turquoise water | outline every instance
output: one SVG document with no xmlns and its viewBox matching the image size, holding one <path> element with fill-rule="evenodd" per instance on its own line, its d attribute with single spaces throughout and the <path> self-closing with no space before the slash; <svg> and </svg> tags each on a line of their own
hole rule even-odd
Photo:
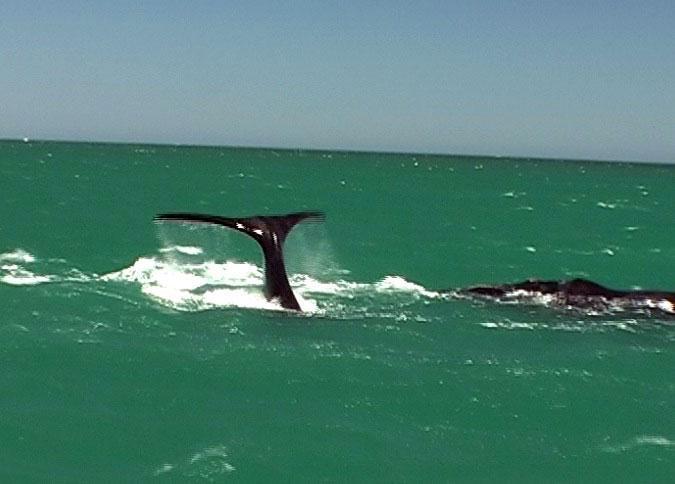
<svg viewBox="0 0 675 484">
<path fill-rule="evenodd" d="M 557 279 L 585 277 L 610 286 L 675 290 L 675 166 L 444 156 L 222 148 L 0 141 L 3 205 L 0 227 L 0 388 L 0 479 L 4 482 L 219 482 L 223 481 L 490 482 L 671 482 L 675 471 L 675 319 L 667 314 L 588 313 L 545 306 L 494 304 L 450 297 L 442 289 L 518 281 L 530 277 Z M 256 244 L 241 234 L 220 228 L 152 223 L 156 212 L 189 211 L 235 216 L 306 210 L 324 210 L 327 222 L 297 226 L 286 241 L 289 274 L 305 314 L 288 313 L 262 297 L 261 258 Z"/>
</svg>

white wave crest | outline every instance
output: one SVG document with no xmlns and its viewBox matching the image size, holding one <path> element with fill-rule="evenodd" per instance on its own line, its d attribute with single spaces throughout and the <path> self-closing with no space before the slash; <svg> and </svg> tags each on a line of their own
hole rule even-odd
<svg viewBox="0 0 675 484">
<path fill-rule="evenodd" d="M 645 435 L 643 436 L 639 436 L 635 438 L 635 443 L 638 445 L 651 445 L 665 447 L 675 447 L 675 441 L 662 436 L 657 436 Z"/>
<path fill-rule="evenodd" d="M 13 251 L 0 254 L 0 262 L 28 263 L 32 263 L 36 261 L 36 257 L 26 251 L 22 249 L 18 248 Z"/>
<path fill-rule="evenodd" d="M 419 295 L 430 298 L 435 298 L 440 296 L 439 292 L 430 291 L 418 284 L 411 282 L 400 276 L 387 276 L 375 285 L 376 290 L 380 292 L 402 292 L 418 294 Z"/>
<path fill-rule="evenodd" d="M 171 246 L 160 249 L 160 252 L 165 253 L 177 252 L 188 255 L 199 255 L 203 253 L 203 249 L 199 247 L 189 246 L 181 246 L 175 245 L 177 246 Z"/>
<path fill-rule="evenodd" d="M 57 282 L 85 282 L 91 280 L 94 276 L 86 274 L 74 268 L 63 268 L 66 261 L 62 259 L 53 259 L 39 260 L 36 256 L 21 248 L 18 248 L 12 251 L 0 254 L 0 282 L 11 285 L 20 286 L 29 286 Z M 39 273 L 46 269 L 49 273 Z"/>
<path fill-rule="evenodd" d="M 655 435 L 640 435 L 623 444 L 610 446 L 606 446 L 602 449 L 607 452 L 616 453 L 629 451 L 639 447 L 650 446 L 669 448 L 675 448 L 675 441 L 663 436 Z"/>
<path fill-rule="evenodd" d="M 0 254 L 0 263 L 5 263 L 0 266 L 0 282 L 12 285 L 35 285 L 47 282 L 52 282 L 53 276 L 37 274 L 23 266 L 25 264 L 31 264 L 36 262 L 36 257 L 23 249 L 18 248 L 12 251 Z"/>
<path fill-rule="evenodd" d="M 55 277 L 48 275 L 38 275 L 26 269 L 14 264 L 4 265 L 0 267 L 0 281 L 7 284 L 14 285 L 35 285 L 53 281 Z"/>
</svg>

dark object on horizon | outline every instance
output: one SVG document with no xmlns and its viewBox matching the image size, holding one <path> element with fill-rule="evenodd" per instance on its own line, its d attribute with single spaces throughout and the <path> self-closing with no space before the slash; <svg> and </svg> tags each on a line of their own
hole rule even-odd
<svg viewBox="0 0 675 484">
<path fill-rule="evenodd" d="M 154 221 L 174 221 L 179 222 L 216 224 L 231 228 L 248 235 L 258 242 L 263 251 L 265 270 L 265 281 L 264 294 L 268 300 L 277 299 L 283 308 L 298 311 L 302 311 L 290 286 L 286 272 L 283 255 L 283 244 L 288 234 L 294 226 L 305 220 L 316 221 L 324 221 L 325 215 L 321 212 L 312 212 L 302 212 L 272 216 L 256 216 L 240 218 L 230 218 L 204 214 L 192 213 L 172 213 L 160 214 L 154 217 Z"/>
</svg>

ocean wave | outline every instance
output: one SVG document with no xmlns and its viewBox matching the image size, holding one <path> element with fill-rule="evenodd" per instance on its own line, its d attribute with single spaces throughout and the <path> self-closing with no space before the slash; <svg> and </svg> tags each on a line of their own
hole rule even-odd
<svg viewBox="0 0 675 484">
<path fill-rule="evenodd" d="M 49 275 L 40 275 L 25 267 L 25 265 L 36 263 L 36 257 L 23 249 L 18 248 L 12 251 L 0 254 L 0 282 L 11 285 L 35 285 L 53 281 L 53 276 Z"/>
<path fill-rule="evenodd" d="M 183 246 L 175 245 L 177 246 L 172 246 L 161 248 L 159 252 L 166 253 L 176 252 L 188 255 L 199 255 L 203 253 L 203 249 L 199 247 L 189 246 Z"/>
<path fill-rule="evenodd" d="M 1 266 L 0 267 L 0 281 L 6 284 L 19 286 L 24 285 L 36 285 L 54 281 L 54 276 L 50 275 L 42 275 L 36 274 L 16 264 L 6 264 Z"/>
<path fill-rule="evenodd" d="M 387 276 L 375 284 L 375 289 L 379 292 L 400 292 L 414 294 L 428 298 L 438 298 L 442 296 L 438 291 L 431 291 L 423 287 L 422 285 L 408 281 L 404 277 L 392 275 L 393 276 Z"/>
<path fill-rule="evenodd" d="M 22 249 L 18 248 L 10 252 L 0 254 L 0 262 L 28 263 L 32 263 L 36 261 L 36 257 L 26 251 Z"/>
<path fill-rule="evenodd" d="M 12 251 L 0 254 L 0 283 L 16 286 L 30 286 L 58 282 L 86 282 L 97 276 L 91 274 L 87 274 L 75 268 L 64 268 L 65 261 L 61 259 L 40 260 L 34 255 L 21 248 Z"/>
<path fill-rule="evenodd" d="M 649 446 L 665 448 L 671 449 L 675 449 L 675 441 L 666 437 L 657 435 L 639 435 L 624 443 L 619 445 L 607 446 L 603 447 L 604 452 L 619 453 L 633 450 L 634 449 Z"/>
<path fill-rule="evenodd" d="M 211 482 L 227 474 L 234 472 L 237 469 L 229 462 L 230 460 L 227 447 L 223 445 L 217 445 L 205 448 L 196 452 L 183 462 L 173 463 L 163 463 L 153 471 L 153 476 L 158 476 L 177 473 L 184 477 L 196 478 Z"/>
</svg>

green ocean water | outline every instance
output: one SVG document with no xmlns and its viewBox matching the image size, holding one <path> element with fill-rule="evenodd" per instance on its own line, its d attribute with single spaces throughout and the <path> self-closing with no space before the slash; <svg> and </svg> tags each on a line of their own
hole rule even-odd
<svg viewBox="0 0 675 484">
<path fill-rule="evenodd" d="M 519 281 L 529 277 L 556 279 L 583 277 L 617 288 L 675 289 L 675 166 L 473 157 L 230 148 L 0 141 L 2 210 L 0 220 L 0 482 L 672 482 L 675 475 L 675 318 L 665 313 L 582 312 L 534 304 L 501 304 L 450 297 L 440 289 Z M 325 211 L 326 223 L 297 226 L 285 242 L 290 275 L 305 314 L 285 312 L 261 295 L 262 265 L 257 244 L 238 233 L 218 228 L 152 223 L 156 212 L 191 211 L 231 216 L 281 213 L 308 209 Z"/>
</svg>

